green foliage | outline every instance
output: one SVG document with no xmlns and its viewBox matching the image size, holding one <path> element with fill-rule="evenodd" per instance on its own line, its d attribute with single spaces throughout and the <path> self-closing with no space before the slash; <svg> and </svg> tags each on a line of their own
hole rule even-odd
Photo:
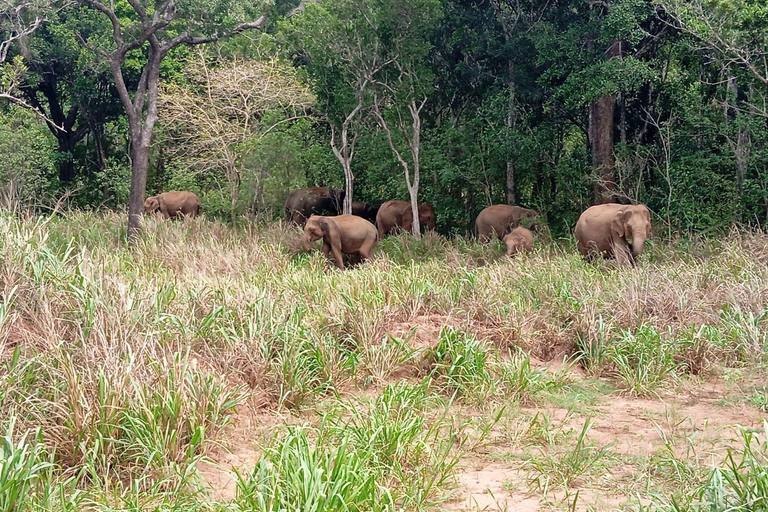
<svg viewBox="0 0 768 512">
<path fill-rule="evenodd" d="M 55 143 L 47 129 L 36 116 L 20 108 L 12 107 L 0 113 L 0 152 L 5 156 L 0 163 L 0 207 L 16 210 L 45 206 L 47 202 L 52 200 L 52 194 L 56 186 L 56 164 L 54 151 Z"/>
<path fill-rule="evenodd" d="M 423 0 L 413 1 L 352 0 L 309 2 L 295 14 L 296 0 L 282 0 L 268 7 L 263 2 L 187 1 L 176 5 L 177 17 L 161 34 L 170 38 L 188 30 L 195 35 L 208 35 L 269 12 L 263 34 L 241 34 L 212 48 L 216 59 L 261 60 L 277 54 L 291 60 L 298 75 L 309 83 L 317 96 L 310 119 L 280 125 L 263 138 L 245 143 L 238 149 L 247 154 L 236 191 L 240 198 L 235 208 L 227 199 L 228 180 L 214 173 L 196 174 L 187 162 L 168 157 L 186 151 L 185 143 L 157 135 L 148 180 L 150 192 L 182 188 L 199 191 L 207 216 L 267 220 L 282 216 L 283 201 L 292 188 L 318 185 L 341 186 L 345 178 L 329 145 L 332 123 L 338 143 L 340 125 L 361 98 L 364 105 L 349 129 L 356 146 L 351 168 L 355 178 L 355 199 L 377 204 L 408 197 L 401 166 L 370 110 L 375 88 L 385 120 L 392 125 L 411 130 L 407 98 L 427 98 L 421 117 L 420 200 L 435 204 L 440 234 L 468 234 L 483 207 L 508 201 L 508 173 L 516 203 L 542 211 L 554 236 L 571 236 L 578 215 L 591 204 L 595 174 L 590 153 L 590 104 L 608 94 L 616 99 L 613 132 L 619 200 L 643 202 L 653 209 L 656 234 L 724 233 L 734 222 L 759 227 L 768 224 L 768 141 L 764 63 L 768 17 L 764 4 L 757 0 L 614 0 L 610 2 L 522 3 Z M 92 47 L 113 48 L 110 20 L 81 1 L 45 14 L 47 22 L 9 50 L 2 81 L 33 105 L 58 108 L 56 123 L 67 121 L 67 134 L 80 137 L 59 148 L 44 139 L 45 126 L 21 119 L 16 108 L 5 111 L 6 170 L 0 164 L 0 184 L 17 183 L 17 204 L 48 203 L 60 186 L 53 168 L 72 161 L 75 179 L 66 185 L 78 191 L 71 204 L 82 207 L 125 206 L 128 186 L 127 124 L 107 65 L 77 39 L 78 32 Z M 167 54 L 160 69 L 162 81 L 187 86 L 192 82 L 189 49 L 179 47 Z M 129 89 L 137 84 L 146 58 L 146 45 L 128 52 L 123 70 Z M 125 27 L 138 23 L 130 4 L 117 2 L 118 17 Z M 394 128 L 393 143 L 410 163 L 406 132 Z M 621 41 L 621 56 L 606 58 L 606 52 L 614 41 Z M 47 6 L 32 3 L 30 13 Z M 266 122 L 270 114 L 252 120 Z"/>
</svg>

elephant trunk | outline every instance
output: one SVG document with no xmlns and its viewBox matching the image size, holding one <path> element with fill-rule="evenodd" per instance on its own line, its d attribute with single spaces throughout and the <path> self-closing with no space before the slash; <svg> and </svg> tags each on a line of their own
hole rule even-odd
<svg viewBox="0 0 768 512">
<path fill-rule="evenodd" d="M 637 257 L 642 253 L 645 240 L 645 238 L 640 236 L 634 236 L 632 242 L 632 256 Z"/>
<path fill-rule="evenodd" d="M 305 252 L 310 252 L 311 250 L 310 244 L 311 242 L 309 234 L 305 234 L 302 239 L 302 246 Z"/>
</svg>

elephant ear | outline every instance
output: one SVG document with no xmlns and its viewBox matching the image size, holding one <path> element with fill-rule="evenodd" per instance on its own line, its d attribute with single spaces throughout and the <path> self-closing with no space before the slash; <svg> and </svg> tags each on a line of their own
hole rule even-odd
<svg viewBox="0 0 768 512">
<path fill-rule="evenodd" d="M 626 229 L 625 227 L 629 221 L 632 215 L 632 211 L 628 209 L 621 209 L 616 215 L 612 221 L 611 226 L 611 231 L 614 237 L 619 238 L 625 238 L 626 234 Z"/>
<path fill-rule="evenodd" d="M 322 218 L 318 223 L 323 233 L 324 237 L 329 241 L 334 240 L 338 240 L 340 237 L 339 229 L 335 222 L 331 219 L 327 218 Z"/>
</svg>

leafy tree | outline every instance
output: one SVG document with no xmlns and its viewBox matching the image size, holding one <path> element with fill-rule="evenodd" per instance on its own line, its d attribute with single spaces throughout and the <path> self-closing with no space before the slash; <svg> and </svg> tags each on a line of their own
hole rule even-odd
<svg viewBox="0 0 768 512">
<path fill-rule="evenodd" d="M 107 5 L 97 0 L 77 0 L 80 4 L 88 6 L 103 15 L 110 24 L 102 30 L 88 33 L 81 31 L 77 34 L 84 44 L 108 63 L 120 98 L 128 119 L 131 146 L 130 151 L 132 170 L 128 217 L 128 236 L 132 239 L 139 231 L 146 186 L 151 140 L 158 117 L 158 101 L 161 64 L 170 51 L 182 45 L 194 45 L 210 43 L 249 30 L 262 28 L 266 18 L 262 4 L 242 3 L 236 6 L 226 1 L 203 2 L 163 0 L 156 2 L 145 0 L 127 0 Z M 141 72 L 135 86 L 131 91 L 124 75 L 129 60 Z M 143 55 L 142 59 L 133 59 L 138 54 Z"/>
<path fill-rule="evenodd" d="M 293 19 L 283 27 L 286 42 L 306 69 L 314 83 L 314 88 L 330 128 L 330 145 L 344 172 L 346 194 L 344 204 L 344 213 L 351 213 L 355 178 L 351 168 L 358 139 L 363 129 L 365 112 L 369 104 L 370 89 L 375 76 L 385 63 L 382 58 L 381 42 L 376 31 L 379 15 L 377 2 L 372 0 L 329 0 L 307 6 L 302 16 Z"/>
<path fill-rule="evenodd" d="M 41 27 L 18 47 L 19 54 L 23 57 L 28 73 L 20 89 L 25 99 L 36 111 L 44 113 L 48 127 L 58 142 L 58 155 L 59 180 L 67 185 L 75 179 L 74 153 L 76 145 L 88 135 L 96 139 L 96 161 L 99 171 L 105 171 L 106 163 L 104 126 L 119 117 L 122 111 L 116 91 L 110 82 L 109 70 L 97 64 L 92 56 L 74 37 L 73 29 L 93 30 L 98 21 L 91 11 L 81 6 L 73 6 L 52 13 Z"/>
<path fill-rule="evenodd" d="M 54 181 L 56 166 L 53 141 L 45 127 L 38 122 L 38 118 L 31 110 L 13 107 L 0 114 L 0 154 L 5 155 L 0 162 L 0 207 L 18 212 L 22 210 L 44 206 L 46 199 L 50 196 L 51 186 Z"/>
<path fill-rule="evenodd" d="M 160 99 L 161 119 L 170 123 L 167 139 L 171 142 L 171 155 L 191 165 L 200 173 L 223 173 L 229 185 L 231 203 L 230 214 L 234 226 L 241 183 L 253 162 L 249 155 L 261 139 L 282 123 L 297 119 L 309 106 L 313 99 L 308 89 L 298 81 L 294 70 L 276 59 L 265 61 L 250 61 L 236 60 L 216 67 L 202 52 L 198 52 L 195 58 L 185 69 L 186 86 L 171 85 L 162 89 Z M 265 169 L 261 168 L 255 173 L 257 190 L 263 188 L 261 183 Z M 256 210 L 260 213 L 262 204 L 256 203 Z"/>
</svg>

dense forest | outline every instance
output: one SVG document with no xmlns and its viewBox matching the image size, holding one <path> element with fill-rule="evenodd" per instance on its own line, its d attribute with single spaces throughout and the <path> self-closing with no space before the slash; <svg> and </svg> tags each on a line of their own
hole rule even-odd
<svg viewBox="0 0 768 512">
<path fill-rule="evenodd" d="M 70 1 L 16 0 L 5 5 L 0 27 L 2 74 L 0 203 L 7 208 L 42 211 L 54 207 L 128 209 L 137 218 L 145 194 L 180 189 L 196 191 L 206 214 L 230 222 L 261 222 L 282 216 L 282 205 L 291 188 L 319 185 L 353 188 L 353 199 L 376 203 L 415 196 L 436 206 L 438 232 L 468 234 L 479 210 L 493 203 L 517 204 L 542 211 L 555 235 L 569 235 L 580 212 L 592 203 L 610 201 L 646 203 L 653 212 L 656 233 L 718 233 L 735 224 L 764 228 L 768 220 L 768 6 L 761 0 L 329 0 L 277 3 L 171 0 Z"/>
</svg>

